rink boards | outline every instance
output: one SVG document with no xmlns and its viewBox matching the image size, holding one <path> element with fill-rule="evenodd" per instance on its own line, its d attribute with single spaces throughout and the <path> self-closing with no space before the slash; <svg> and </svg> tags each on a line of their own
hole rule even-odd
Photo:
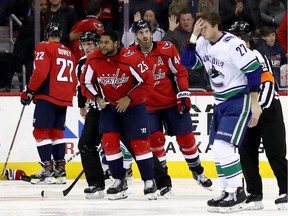
<svg viewBox="0 0 288 216">
<path fill-rule="evenodd" d="M 216 172 L 211 151 L 208 145 L 209 129 L 209 123 L 213 114 L 213 97 L 208 93 L 192 93 L 191 99 L 193 106 L 190 113 L 192 118 L 194 131 L 199 150 L 202 163 L 205 168 L 206 175 L 210 177 L 216 177 Z M 13 169 L 23 169 L 28 175 L 39 171 L 40 165 L 38 164 L 39 158 L 32 133 L 33 127 L 32 127 L 34 103 L 25 108 L 10 156 L 7 167 Z M 19 100 L 19 94 L 2 94 L 0 96 L 0 117 L 1 121 L 0 128 L 0 166 L 1 172 L 7 157 L 20 115 L 22 108 Z M 80 137 L 84 122 L 80 115 L 77 106 L 77 99 L 75 96 L 74 101 L 74 107 L 69 107 L 67 112 L 66 127 L 64 135 L 66 143 L 66 158 L 70 157 L 78 151 L 77 146 L 79 137 Z M 166 148 L 169 173 L 173 178 L 187 178 L 191 177 L 191 173 L 188 168 L 178 147 L 175 138 L 166 136 Z M 269 165 L 262 146 L 259 147 L 260 158 L 260 171 L 262 176 L 266 178 L 274 177 Z M 75 178 L 82 169 L 79 155 L 67 165 L 67 170 L 68 178 Z M 284 117 L 285 125 L 287 125 L 288 119 L 288 96 L 287 93 L 280 95 Z M 133 165 L 134 177 L 139 177 L 139 173 L 134 162 Z"/>
</svg>

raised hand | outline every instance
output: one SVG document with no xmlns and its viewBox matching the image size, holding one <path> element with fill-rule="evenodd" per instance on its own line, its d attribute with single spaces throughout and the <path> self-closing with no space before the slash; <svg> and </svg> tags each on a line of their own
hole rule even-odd
<svg viewBox="0 0 288 216">
<path fill-rule="evenodd" d="M 179 25 L 179 22 L 177 22 L 177 16 L 173 15 L 172 15 L 168 18 L 169 22 L 169 29 L 170 31 L 174 31 Z"/>
<path fill-rule="evenodd" d="M 134 15 L 134 22 L 141 20 L 141 14 L 138 10 Z"/>
</svg>

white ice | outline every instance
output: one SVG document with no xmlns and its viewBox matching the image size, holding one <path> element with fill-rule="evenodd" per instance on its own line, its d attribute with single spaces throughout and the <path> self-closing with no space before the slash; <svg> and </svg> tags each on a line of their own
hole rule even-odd
<svg viewBox="0 0 288 216">
<path fill-rule="evenodd" d="M 7 216 L 68 216 L 72 215 L 81 216 L 131 216 L 156 215 L 167 216 L 216 215 L 222 215 L 224 214 L 212 213 L 207 212 L 206 202 L 217 194 L 216 190 L 218 182 L 217 179 L 213 179 L 214 184 L 212 192 L 204 189 L 197 185 L 195 181 L 191 179 L 173 179 L 173 189 L 174 195 L 168 199 L 161 197 L 154 201 L 149 201 L 143 194 L 143 184 L 141 180 L 135 179 L 129 183 L 128 198 L 123 200 L 111 201 L 106 197 L 98 200 L 89 200 L 85 199 L 83 191 L 87 185 L 85 179 L 79 181 L 71 191 L 65 198 L 57 199 L 43 199 L 40 194 L 43 189 L 53 191 L 61 191 L 65 189 L 71 184 L 72 180 L 68 180 L 67 185 L 32 185 L 29 183 L 21 181 L 0 181 L 0 215 Z M 264 195 L 263 201 L 264 205 L 264 210 L 250 211 L 246 210 L 241 212 L 226 214 L 227 215 L 241 215 L 266 216 L 288 215 L 288 211 L 279 211 L 273 201 L 278 197 L 278 187 L 275 179 L 263 179 Z M 109 179 L 106 183 L 106 189 L 112 183 Z"/>
</svg>

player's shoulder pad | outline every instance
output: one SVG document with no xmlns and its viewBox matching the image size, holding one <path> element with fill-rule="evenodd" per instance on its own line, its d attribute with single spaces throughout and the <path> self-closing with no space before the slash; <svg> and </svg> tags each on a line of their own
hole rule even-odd
<svg viewBox="0 0 288 216">
<path fill-rule="evenodd" d="M 50 42 L 46 41 L 43 41 L 39 43 L 35 46 L 35 51 L 45 51 L 50 49 L 48 49 L 50 46 Z"/>
<path fill-rule="evenodd" d="M 235 35 L 225 32 L 225 34 L 222 39 L 222 40 L 224 43 L 228 43 L 233 39 L 237 38 Z"/>
<path fill-rule="evenodd" d="M 42 41 L 38 44 L 49 44 L 51 42 L 46 41 Z"/>
<path fill-rule="evenodd" d="M 138 50 L 138 46 L 140 45 L 136 44 L 138 45 L 133 45 L 129 47 L 129 50 L 135 51 Z"/>
<path fill-rule="evenodd" d="M 49 45 L 51 43 L 47 41 L 43 41 L 39 43 L 38 43 L 36 47 L 44 47 Z"/>
<path fill-rule="evenodd" d="M 221 41 L 222 42 L 224 47 L 232 51 L 241 44 L 245 46 L 246 48 L 246 44 L 245 41 L 242 40 L 236 36 L 230 33 L 226 32 L 224 33 L 226 33 L 223 37 Z"/>
<path fill-rule="evenodd" d="M 210 43 L 208 40 L 204 39 L 204 37 L 202 35 L 197 39 L 196 44 L 196 45 L 202 47 L 200 46 L 205 46 L 209 43 Z"/>
</svg>

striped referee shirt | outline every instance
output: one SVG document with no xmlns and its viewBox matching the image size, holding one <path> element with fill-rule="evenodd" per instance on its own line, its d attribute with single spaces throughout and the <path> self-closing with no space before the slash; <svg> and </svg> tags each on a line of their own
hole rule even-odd
<svg viewBox="0 0 288 216">
<path fill-rule="evenodd" d="M 262 73 L 261 80 L 261 84 L 259 88 L 258 100 L 260 105 L 262 109 L 266 109 L 269 108 L 273 100 L 274 99 L 279 100 L 279 95 L 278 93 L 279 89 L 278 84 L 275 80 L 274 78 L 273 71 L 271 63 L 267 57 L 266 55 L 262 55 L 261 53 L 256 50 L 253 50 L 257 58 L 261 65 Z"/>
</svg>

